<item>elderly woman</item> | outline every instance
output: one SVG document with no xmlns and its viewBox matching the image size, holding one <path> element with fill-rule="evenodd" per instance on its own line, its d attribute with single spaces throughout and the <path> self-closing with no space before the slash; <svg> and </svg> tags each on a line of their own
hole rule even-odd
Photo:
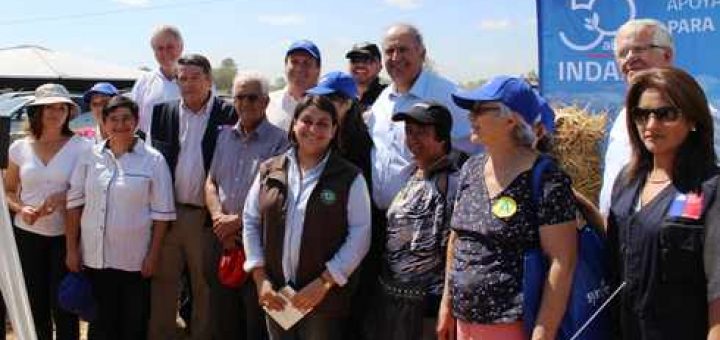
<svg viewBox="0 0 720 340">
<path fill-rule="evenodd" d="M 632 158 L 614 184 L 608 226 L 611 245 L 617 255 L 617 275 L 626 285 L 619 298 L 620 330 L 623 339 L 720 339 L 720 211 L 720 203 L 717 196 L 718 172 L 713 144 L 713 127 L 706 97 L 697 82 L 685 72 L 673 67 L 640 72 L 633 76 L 626 99 L 627 116 L 626 121 L 632 149 Z"/>
<path fill-rule="evenodd" d="M 383 256 L 383 269 L 380 279 L 380 307 L 377 311 L 377 337 L 388 339 L 434 339 L 439 302 L 443 292 L 445 268 L 445 253 L 449 232 L 449 223 L 460 166 L 467 159 L 466 155 L 452 149 L 450 135 L 452 127 L 452 117 L 447 107 L 435 102 L 418 102 L 407 112 L 397 113 L 392 120 L 404 122 L 406 144 L 414 159 L 407 171 L 409 177 L 388 208 L 387 235 Z"/>
<path fill-rule="evenodd" d="M 268 331 L 271 339 L 337 339 L 343 337 L 344 321 L 350 311 L 351 288 L 346 283 L 368 250 L 370 239 L 370 201 L 366 183 L 359 169 L 340 157 L 334 147 L 338 125 L 338 116 L 335 108 L 329 100 L 318 95 L 305 98 L 297 107 L 291 123 L 290 133 L 291 149 L 282 155 L 274 157 L 263 163 L 247 197 L 243 214 L 243 236 L 247 260 L 244 268 L 251 272 L 258 288 L 259 303 L 267 309 L 278 311 L 286 307 L 279 291 L 288 286 L 298 292 L 289 299 L 295 308 L 309 313 L 290 329 L 285 330 L 268 316 Z"/>
<path fill-rule="evenodd" d="M 65 252 L 65 199 L 72 171 L 81 153 L 92 145 L 80 136 L 74 136 L 69 127 L 69 121 L 78 108 L 63 85 L 46 84 L 36 88 L 34 100 L 28 105 L 29 135 L 14 142 L 9 149 L 9 162 L 5 177 L 5 192 L 10 210 L 15 213 L 14 230 L 23 272 L 38 339 L 53 339 L 53 320 L 55 320 L 56 339 L 78 339 L 78 322 L 77 317 L 59 308 L 57 302 L 57 291 L 59 283 L 66 273 L 64 264 Z"/>
<path fill-rule="evenodd" d="M 135 135 L 138 122 L 138 105 L 126 97 L 115 96 L 102 111 L 102 122 L 109 139 L 84 153 L 73 171 L 67 199 L 68 216 L 67 245 L 67 265 L 70 271 L 77 272 L 84 268 L 91 282 L 98 307 L 98 318 L 94 325 L 105 339 L 144 339 L 146 335 L 146 326 L 149 315 L 149 279 L 157 268 L 161 243 L 168 223 L 175 218 L 173 190 L 170 172 L 162 155 Z"/>
<path fill-rule="evenodd" d="M 576 208 L 569 177 L 556 167 L 550 167 L 543 172 L 541 190 L 533 194 L 532 173 L 540 158 L 538 152 L 533 148 L 535 137 L 531 127 L 539 118 L 538 102 L 531 88 L 520 78 L 498 77 L 478 89 L 452 95 L 455 103 L 470 111 L 473 141 L 484 144 L 486 153 L 472 158 L 465 163 L 460 175 L 455 205 L 451 222 L 451 234 L 448 246 L 446 283 L 439 314 L 438 331 L 440 338 L 445 339 L 456 330 L 460 339 L 554 339 L 565 310 L 576 257 Z M 525 334 L 523 323 L 523 301 L 522 288 L 524 251 L 540 247 L 548 259 L 549 267 L 538 317 L 531 334 Z"/>
</svg>

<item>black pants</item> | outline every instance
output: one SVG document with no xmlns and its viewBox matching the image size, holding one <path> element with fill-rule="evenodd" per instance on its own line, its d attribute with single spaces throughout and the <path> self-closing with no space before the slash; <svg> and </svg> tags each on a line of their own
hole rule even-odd
<svg viewBox="0 0 720 340">
<path fill-rule="evenodd" d="M 141 340 L 147 337 L 147 324 L 149 319 L 150 289 L 150 283 L 148 279 L 143 278 L 140 272 L 130 272 L 113 269 L 85 269 L 92 284 L 93 291 L 98 307 L 98 318 L 92 325 L 98 329 L 92 340 L 100 339 L 107 340 Z"/>
<path fill-rule="evenodd" d="M 29 300 L 33 316 L 36 332 L 39 340 L 53 340 L 53 319 L 55 324 L 57 340 L 79 339 L 79 324 L 77 316 L 61 309 L 58 305 L 58 287 L 60 282 L 66 274 L 65 261 L 65 236 L 49 237 L 26 231 L 19 228 L 14 228 L 15 236 Z"/>
</svg>

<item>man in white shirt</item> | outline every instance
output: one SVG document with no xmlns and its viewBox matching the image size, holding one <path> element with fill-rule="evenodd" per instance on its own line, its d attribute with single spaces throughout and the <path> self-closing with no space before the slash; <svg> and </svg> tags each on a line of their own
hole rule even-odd
<svg viewBox="0 0 720 340">
<path fill-rule="evenodd" d="M 285 73 L 287 84 L 285 88 L 271 92 L 269 96 L 270 100 L 266 113 L 268 121 L 272 124 L 286 131 L 288 130 L 296 107 L 298 103 L 304 96 L 306 91 L 316 85 L 319 79 L 321 64 L 321 55 L 317 46 L 312 42 L 308 40 L 299 40 L 290 45 L 286 53 L 285 60 Z"/>
<path fill-rule="evenodd" d="M 639 71 L 651 68 L 672 66 L 674 59 L 674 44 L 670 33 L 664 25 L 658 21 L 651 19 L 637 19 L 626 22 L 618 30 L 615 39 L 615 55 L 617 63 L 628 82 L 632 79 L 633 75 Z M 626 122 L 626 108 L 623 108 L 616 117 L 610 130 L 604 164 L 603 181 L 599 201 L 600 212 L 605 216 L 610 212 L 612 189 L 617 176 L 626 164 L 630 161 L 631 151 Z M 720 128 L 720 118 L 716 110 L 710 107 L 713 119 L 714 135 L 714 142 L 716 153 L 720 152 L 720 136 L 718 132 Z"/>
<path fill-rule="evenodd" d="M 175 27 L 167 25 L 163 25 L 155 29 L 152 35 L 150 42 L 156 60 L 159 66 L 158 69 L 144 73 L 135 83 L 131 92 L 130 96 L 138 105 L 140 109 L 140 120 L 137 128 L 146 134 L 149 134 L 153 107 L 157 104 L 177 99 L 181 96 L 176 80 L 177 72 L 177 62 L 183 51 L 183 40 L 179 30 Z"/>
<path fill-rule="evenodd" d="M 451 132 L 452 145 L 456 148 L 469 153 L 477 153 L 478 147 L 470 143 L 470 128 L 467 118 L 467 112 L 455 105 L 451 98 L 451 94 L 457 91 L 457 85 L 449 80 L 424 68 L 427 53 L 422 36 L 416 27 L 405 24 L 397 24 L 388 29 L 382 43 L 385 67 L 393 82 L 380 94 L 367 115 L 367 124 L 375 145 L 372 155 L 373 163 L 372 193 L 374 201 L 380 209 L 386 209 L 404 183 L 403 177 L 410 173 L 403 170 L 410 164 L 412 157 L 404 142 L 404 122 L 392 122 L 392 116 L 398 112 L 406 112 L 415 104 L 424 100 L 433 100 L 442 104 L 450 110 L 455 123 Z"/>
<path fill-rule="evenodd" d="M 187 266 L 192 292 L 191 340 L 211 339 L 210 330 L 209 289 L 205 273 L 215 273 L 216 268 L 204 267 L 205 245 L 204 239 L 211 236 L 205 204 L 204 187 L 206 176 L 210 167 L 221 126 L 235 124 L 237 118 L 231 105 L 212 94 L 212 79 L 210 62 L 201 55 L 191 54 L 178 59 L 178 81 L 182 99 L 156 105 L 153 112 L 151 128 L 152 146 L 162 153 L 169 166 L 174 183 L 177 218 L 168 231 L 161 250 L 160 264 L 152 282 L 151 313 L 148 339 L 175 338 L 175 319 L 178 295 L 177 290 L 183 267 Z"/>
</svg>

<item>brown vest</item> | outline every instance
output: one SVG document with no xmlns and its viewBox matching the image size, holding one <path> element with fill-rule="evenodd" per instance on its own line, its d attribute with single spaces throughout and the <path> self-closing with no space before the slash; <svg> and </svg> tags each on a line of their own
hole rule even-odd
<svg viewBox="0 0 720 340">
<path fill-rule="evenodd" d="M 357 168 L 332 151 L 318 182 L 309 198 L 306 209 L 295 286 L 300 289 L 319 277 L 326 267 L 325 263 L 333 257 L 345 241 L 348 233 L 347 208 L 348 197 L 352 183 L 360 172 Z M 287 282 L 282 269 L 282 254 L 286 224 L 286 208 L 288 164 L 287 156 L 283 154 L 269 159 L 261 165 L 259 171 L 261 175 L 259 199 L 263 236 L 265 263 L 265 269 L 275 288 L 279 289 Z M 339 316 L 346 315 L 350 309 L 350 284 L 343 287 L 335 287 L 330 290 L 323 301 L 315 308 L 314 312 Z"/>
</svg>

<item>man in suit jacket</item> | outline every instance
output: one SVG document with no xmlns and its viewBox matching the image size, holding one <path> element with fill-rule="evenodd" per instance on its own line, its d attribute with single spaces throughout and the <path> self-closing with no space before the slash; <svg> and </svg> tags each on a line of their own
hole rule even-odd
<svg viewBox="0 0 720 340">
<path fill-rule="evenodd" d="M 234 124 L 237 118 L 232 105 L 213 95 L 211 68 L 209 61 L 201 55 L 191 54 L 178 59 L 178 82 L 182 99 L 156 105 L 153 111 L 150 136 L 154 147 L 163 154 L 170 168 L 174 183 L 177 217 L 167 234 L 162 248 L 159 266 L 152 282 L 151 313 L 149 339 L 175 339 L 175 319 L 178 295 L 177 289 L 184 266 L 188 269 L 192 294 L 191 339 L 209 339 L 209 290 L 203 265 L 205 233 L 213 232 L 206 227 L 207 211 L 205 206 L 204 185 L 214 152 L 220 126 Z"/>
</svg>

